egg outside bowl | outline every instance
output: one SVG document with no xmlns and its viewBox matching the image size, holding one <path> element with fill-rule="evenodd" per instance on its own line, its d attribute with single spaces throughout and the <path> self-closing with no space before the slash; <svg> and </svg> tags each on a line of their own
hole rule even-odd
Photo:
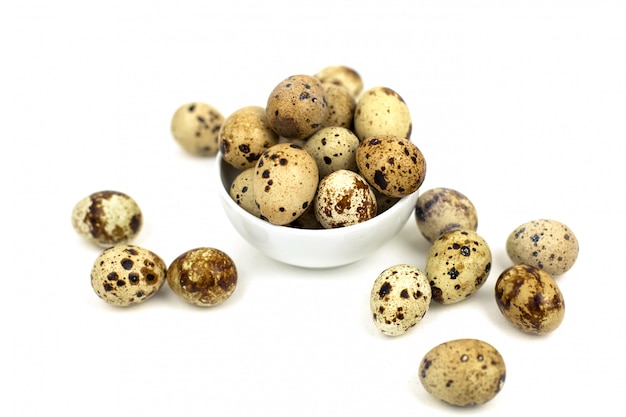
<svg viewBox="0 0 626 417">
<path fill-rule="evenodd" d="M 247 212 L 236 203 L 229 195 L 229 189 L 234 179 L 240 172 L 222 159 L 218 153 L 216 166 L 218 171 L 216 177 L 220 180 L 217 189 L 225 214 L 238 233 L 250 244 L 266 256 L 286 264 L 308 268 L 330 268 L 349 264 L 367 257 L 392 239 L 404 226 L 413 213 L 418 196 L 418 191 L 401 199 L 384 212 L 371 219 L 359 224 L 333 229 L 304 229 L 286 226 L 274 225 Z"/>
</svg>

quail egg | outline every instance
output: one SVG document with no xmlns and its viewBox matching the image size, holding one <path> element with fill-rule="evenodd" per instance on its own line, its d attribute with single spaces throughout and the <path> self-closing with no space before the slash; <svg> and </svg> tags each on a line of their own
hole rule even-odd
<svg viewBox="0 0 626 417">
<path fill-rule="evenodd" d="M 551 275 L 544 270 L 532 265 L 518 264 L 504 270 L 498 278 L 495 285 L 495 297 L 499 310 L 508 321 L 517 328 L 527 333 L 540 335 L 550 333 L 560 326 L 564 318 L 565 306 L 563 295 L 559 287 Z"/>
<path fill-rule="evenodd" d="M 219 148 L 218 141 L 218 137 L 224 118 L 221 112 L 216 108 L 208 103 L 200 102 L 193 102 L 182 105 L 178 108 L 173 115 L 171 121 L 171 131 L 172 135 L 178 144 L 186 151 L 191 154 L 199 156 L 212 156 L 217 154 Z"/>
<path fill-rule="evenodd" d="M 87 240 L 101 247 L 109 247 L 117 244 L 130 243 L 139 233 L 143 224 L 143 217 L 141 209 L 135 200 L 127 194 L 117 191 L 106 190 L 93 193 L 79 200 L 73 208 L 71 218 L 72 226 L 78 234 Z"/>
<path fill-rule="evenodd" d="M 417 191 L 424 181 L 426 172 L 426 162 L 422 153 L 418 147 L 408 139 L 391 135 L 382 135 L 370 137 L 362 141 L 356 151 L 356 161 L 359 172 L 373 187 L 383 194 L 393 197 L 403 197 Z"/>
<path fill-rule="evenodd" d="M 490 344 L 478 339 L 465 338 L 447 341 L 434 347 L 423 357 L 419 370 L 419 380 L 424 389 L 436 398 L 451 405 L 463 407 L 480 405 L 492 400 L 503 388 L 506 377 L 506 366 L 503 358 L 499 351 Z"/>
<path fill-rule="evenodd" d="M 226 162 L 239 169 L 245 169 L 254 167 L 261 154 L 270 147 L 279 142 L 279 135 L 270 128 L 266 113 L 264 108 L 259 106 L 246 106 L 235 111 L 227 117 L 224 121 L 218 137 L 219 148 L 223 158 Z"/>
<path fill-rule="evenodd" d="M 328 229 L 348 226 L 364 222 L 376 216 L 377 212 L 376 198 L 368 182 L 354 171 L 342 169 L 329 174 L 320 181 L 314 201 L 315 214 L 318 221 L 323 227 Z"/>
<path fill-rule="evenodd" d="M 219 249 L 208 247 L 200 247 L 185 252 L 178 256 L 170 265 L 167 270 L 167 281 L 170 288 L 183 300 L 194 305 L 206 307 L 221 304 L 229 298 L 235 290 L 238 278 L 237 268 L 232 258 Z"/>
<path fill-rule="evenodd" d="M 450 188 L 439 187 L 427 190 L 419 195 L 416 204 L 415 217 L 418 228 L 421 233 L 431 244 L 442 234 L 448 231 L 460 229 L 476 231 L 478 224 L 478 218 L 476 209 L 472 202 L 465 195 L 458 191 Z"/>
<path fill-rule="evenodd" d="M 443 234 L 433 242 L 427 255 L 426 264 L 426 271 L 435 301 L 442 304 L 453 304 L 464 300 L 482 287 L 490 274 L 492 262 L 492 254 L 490 248 L 485 240 L 475 232 L 470 230 L 454 230 Z"/>
<path fill-rule="evenodd" d="M 316 160 L 320 177 L 321 178 L 336 170 L 345 169 L 357 171 L 356 156 L 356 151 L 359 145 L 359 140 L 351 130 L 344 127 L 324 127 L 307 139 L 303 147 Z"/>
<path fill-rule="evenodd" d="M 431 297 L 431 289 L 426 276 L 421 270 L 414 266 L 406 264 L 397 264 L 386 269 L 375 279 L 370 296 L 370 308 L 375 326 L 384 334 L 390 336 L 398 336 L 404 334 L 411 328 L 420 323 L 430 307 Z"/>
<path fill-rule="evenodd" d="M 263 153 L 257 162 L 252 182 L 254 190 L 255 200 L 263 219 L 277 225 L 286 225 L 296 220 L 313 203 L 313 199 L 316 193 L 319 181 L 319 173 L 315 159 L 299 145 L 288 143 L 280 143 L 273 146 Z"/>
<path fill-rule="evenodd" d="M 329 110 L 325 90 L 319 79 L 308 75 L 300 74 L 291 76 L 282 81 L 273 89 L 268 98 L 266 106 L 267 119 L 271 128 L 281 137 L 294 140 L 303 139 L 310 136 L 322 127 L 328 118 Z"/>
<path fill-rule="evenodd" d="M 397 92 L 390 88 L 382 86 L 376 86 L 362 93 L 357 101 L 354 116 L 354 129 L 357 136 L 362 140 L 371 136 L 390 135 L 396 136 L 403 139 L 410 139 L 412 130 L 412 121 L 409 109 L 405 101 Z"/>
<path fill-rule="evenodd" d="M 579 243 L 572 230 L 563 223 L 550 219 L 539 219 L 524 223 L 511 232 L 506 241 L 506 251 L 510 259 L 516 264 L 524 264 L 533 265 L 544 270 L 549 274 L 553 276 L 561 275 L 571 269 L 577 259 L 579 251 Z"/>
<path fill-rule="evenodd" d="M 124 245 L 116 245 L 104 250 L 94 261 L 91 272 L 91 285 L 98 296 L 103 300 L 112 305 L 125 307 L 141 303 L 151 298 L 161 289 L 166 279 L 166 265 L 162 258 L 153 252 L 139 246 L 122 244 Z"/>
</svg>

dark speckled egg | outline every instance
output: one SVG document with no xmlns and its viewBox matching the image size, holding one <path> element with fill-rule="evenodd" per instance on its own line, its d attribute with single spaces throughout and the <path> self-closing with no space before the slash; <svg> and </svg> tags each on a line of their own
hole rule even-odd
<svg viewBox="0 0 626 417">
<path fill-rule="evenodd" d="M 403 197 L 417 191 L 424 181 L 426 173 L 426 162 L 424 156 L 418 147 L 408 139 L 392 135 L 371 136 L 363 140 L 359 145 L 356 152 L 356 161 L 359 172 L 370 184 L 381 193 L 393 197 Z"/>
<path fill-rule="evenodd" d="M 155 295 L 163 285 L 166 279 L 166 266 L 163 260 L 156 254 L 144 248 L 132 245 L 121 244 L 111 247 L 103 251 L 95 260 L 91 272 L 91 286 L 100 298 L 112 305 L 124 307 L 142 303 Z"/>
<path fill-rule="evenodd" d="M 539 335 L 549 333 L 558 328 L 564 319 L 565 307 L 563 295 L 555 281 L 546 271 L 530 265 L 519 264 L 509 268 L 502 272 L 496 281 L 495 290 L 495 297 L 499 310 L 508 321 L 523 332 Z"/>
<path fill-rule="evenodd" d="M 237 269 L 235 263 L 227 254 L 220 250 L 208 247 L 201 247 L 187 251 L 180 255 L 172 262 L 167 270 L 167 282 L 171 289 L 181 298 L 191 304 L 203 307 L 214 306 L 222 303 L 230 297 L 236 288 L 238 277 Z"/>
<path fill-rule="evenodd" d="M 269 95 L 266 106 L 267 118 L 270 126 L 279 136 L 289 139 L 303 139 L 310 136 L 322 127 L 328 118 L 329 111 L 325 89 L 320 80 L 314 76 L 300 74 L 291 76 L 280 82 Z"/>
<path fill-rule="evenodd" d="M 432 288 L 433 300 L 442 304 L 453 304 L 464 300 L 482 287 L 490 274 L 492 262 L 492 254 L 489 246 L 485 240 L 475 232 L 470 230 L 457 230 L 443 233 L 432 245 L 428 253 L 426 261 L 426 273 Z"/>
</svg>

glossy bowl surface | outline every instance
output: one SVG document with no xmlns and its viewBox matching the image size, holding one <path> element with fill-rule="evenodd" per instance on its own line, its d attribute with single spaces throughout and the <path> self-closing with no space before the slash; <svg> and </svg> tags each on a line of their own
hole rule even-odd
<svg viewBox="0 0 626 417">
<path fill-rule="evenodd" d="M 359 224 L 335 229 L 303 229 L 292 227 L 274 225 L 250 214 L 240 207 L 230 196 L 228 191 L 232 182 L 240 171 L 225 162 L 218 153 L 216 166 L 218 171 L 216 176 L 219 182 L 217 188 L 220 199 L 228 219 L 237 231 L 248 243 L 267 256 L 284 263 L 296 266 L 310 268 L 327 268 L 345 265 L 355 262 L 371 254 L 393 238 L 403 227 L 414 211 L 419 190 L 401 199 L 386 211 L 369 220 Z"/>
</svg>

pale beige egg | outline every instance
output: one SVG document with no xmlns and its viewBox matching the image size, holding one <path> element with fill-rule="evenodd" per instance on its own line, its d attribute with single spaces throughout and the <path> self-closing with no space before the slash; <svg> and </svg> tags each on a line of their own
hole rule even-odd
<svg viewBox="0 0 626 417">
<path fill-rule="evenodd" d="M 436 346 L 426 353 L 421 362 L 419 370 L 419 380 L 423 388 L 434 397 L 451 405 L 463 407 L 480 405 L 492 400 L 503 388 L 506 377 L 506 366 L 503 358 L 499 351 L 490 344 L 478 339 L 465 338 L 447 341 Z"/>
<path fill-rule="evenodd" d="M 400 336 L 421 322 L 423 318 L 429 309 L 431 301 L 431 290 L 425 274 L 415 266 L 406 264 L 398 264 L 387 268 L 375 279 L 370 295 L 370 308 L 374 324 L 384 334 L 390 336 Z"/>
</svg>

